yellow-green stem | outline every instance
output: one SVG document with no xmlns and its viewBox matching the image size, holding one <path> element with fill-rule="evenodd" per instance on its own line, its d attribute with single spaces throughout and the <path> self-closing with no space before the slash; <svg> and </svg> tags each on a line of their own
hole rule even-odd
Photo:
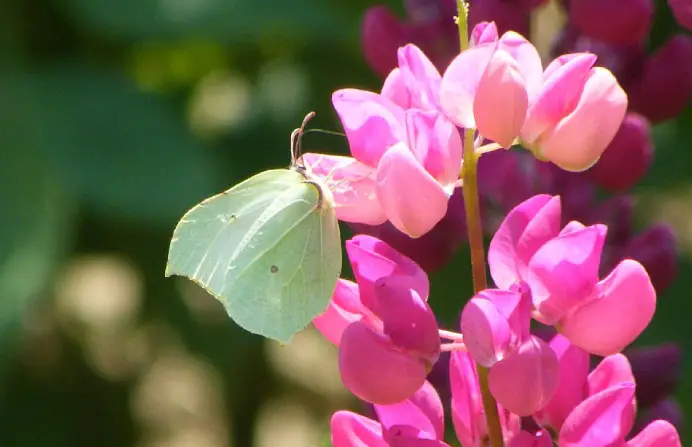
<svg viewBox="0 0 692 447">
<path fill-rule="evenodd" d="M 474 129 L 465 129 L 464 134 L 464 148 L 462 172 L 463 184 L 463 193 L 471 258 L 471 262 L 474 291 L 476 293 L 487 288 L 487 284 L 482 225 L 480 211 L 477 177 L 477 166 L 480 155 L 476 151 L 474 145 Z M 496 402 L 489 389 L 488 380 L 488 369 L 477 364 L 479 383 L 488 432 L 488 436 L 491 447 L 504 447 L 502 431 Z M 464 0 L 457 0 L 457 25 L 459 30 L 460 46 L 461 52 L 469 47 L 467 13 L 467 5 Z"/>
</svg>

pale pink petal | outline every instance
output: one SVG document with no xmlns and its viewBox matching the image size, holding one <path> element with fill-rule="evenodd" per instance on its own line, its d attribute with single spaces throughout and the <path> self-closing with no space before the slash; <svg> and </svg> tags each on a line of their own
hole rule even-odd
<svg viewBox="0 0 692 447">
<path fill-rule="evenodd" d="M 526 200 L 510 211 L 491 241 L 488 252 L 488 262 L 492 279 L 499 288 L 508 288 L 516 281 L 525 277 L 527 266 L 532 256 L 540 247 L 559 233 L 561 208 L 559 196 L 537 195 Z"/>
<path fill-rule="evenodd" d="M 347 280 L 339 279 L 336 286 L 332 300 L 324 313 L 312 320 L 316 329 L 330 342 L 338 346 L 342 334 L 346 327 L 353 322 L 363 320 L 364 323 L 374 328 L 382 325 L 377 319 L 361 302 L 359 297 L 358 286 L 354 283 Z"/>
<path fill-rule="evenodd" d="M 584 53 L 585 54 L 576 54 L 562 65 L 552 64 L 547 68 L 552 69 L 550 76 L 546 78 L 540 92 L 529 108 L 526 121 L 521 131 L 522 139 L 530 144 L 534 142 L 548 129 L 555 126 L 562 119 L 574 110 L 576 106 L 592 67 L 596 60 L 596 55 Z"/>
<path fill-rule="evenodd" d="M 406 84 L 402 72 L 399 68 L 394 68 L 387 77 L 384 82 L 381 91 L 381 96 L 389 100 L 393 103 L 405 110 L 411 108 L 411 93 Z"/>
<path fill-rule="evenodd" d="M 564 228 L 560 231 L 559 236 L 562 236 L 579 231 L 583 230 L 587 227 L 585 225 L 577 221 L 570 221 Z"/>
<path fill-rule="evenodd" d="M 430 383 L 426 381 L 421 388 L 414 393 L 410 398 L 402 402 L 391 405 L 375 405 L 375 410 L 380 422 L 386 430 L 396 425 L 406 425 L 417 428 L 431 439 L 444 439 L 444 417 L 442 403 L 436 390 Z"/>
<path fill-rule="evenodd" d="M 434 227 L 446 214 L 449 196 L 442 187 L 431 175 L 426 172 L 410 151 L 403 145 L 398 145 L 389 149 L 380 161 L 377 170 L 377 191 L 378 199 L 391 223 L 400 231 L 413 238 L 422 236 Z"/>
<path fill-rule="evenodd" d="M 471 46 L 475 46 L 487 43 L 497 42 L 499 38 L 497 27 L 495 22 L 479 22 L 473 29 L 471 33 L 469 38 Z"/>
<path fill-rule="evenodd" d="M 386 336 L 374 332 L 360 322 L 355 322 L 348 326 L 342 334 L 339 349 L 339 368 L 343 384 L 356 396 L 368 402 L 384 405 L 398 403 L 408 398 L 424 384 L 428 371 L 429 365 L 399 350 L 391 344 Z"/>
<path fill-rule="evenodd" d="M 489 374 L 489 388 L 498 403 L 511 412 L 520 416 L 527 416 L 543 408 L 552 398 L 558 386 L 559 370 L 556 354 L 544 341 L 535 336 L 520 345 L 518 349 L 491 367 Z"/>
<path fill-rule="evenodd" d="M 553 325 L 570 312 L 590 299 L 598 281 L 599 264 L 607 229 L 604 225 L 595 225 L 584 229 L 559 236 L 543 245 L 533 256 L 529 265 L 530 274 L 527 281 L 531 287 L 534 305 L 539 315 L 534 316 L 545 324 Z"/>
<path fill-rule="evenodd" d="M 408 145 L 418 161 L 422 164 L 425 170 L 447 189 L 449 194 L 453 190 L 461 170 L 462 144 L 458 129 L 440 113 L 433 111 L 424 111 L 417 109 L 406 110 L 406 127 L 408 139 Z"/>
<path fill-rule="evenodd" d="M 583 171 L 595 164 L 607 146 L 611 142 L 618 130 L 624 118 L 628 103 L 626 94 L 610 71 L 601 67 L 595 67 L 591 72 L 578 103 L 573 111 L 542 139 L 540 143 L 541 156 L 551 161 L 562 168 L 569 171 Z"/>
<path fill-rule="evenodd" d="M 529 101 L 530 103 L 536 97 L 541 87 L 543 78 L 543 70 L 540 56 L 534 45 L 520 34 L 513 31 L 508 31 L 501 36 L 499 40 L 500 48 L 509 53 L 517 63 L 521 74 L 523 78 Z"/>
<path fill-rule="evenodd" d="M 333 447 L 389 447 L 382 437 L 382 429 L 379 423 L 364 416 L 353 413 L 349 411 L 337 411 L 332 417 L 330 422 L 331 434 L 331 442 Z"/>
<path fill-rule="evenodd" d="M 426 110 L 438 109 L 438 97 L 441 77 L 439 72 L 423 52 L 416 46 L 412 44 L 408 44 L 398 50 L 398 64 L 409 90 L 411 94 L 411 107 Z"/>
<path fill-rule="evenodd" d="M 604 356 L 619 352 L 632 342 L 646 328 L 654 314 L 656 303 L 656 293 L 646 271 L 638 262 L 626 258 L 598 286 L 598 296 L 562 321 L 560 331 L 575 344 L 592 353 Z"/>
<path fill-rule="evenodd" d="M 337 218 L 346 222 L 361 223 L 371 225 L 378 225 L 386 222 L 386 216 L 377 198 L 376 192 L 375 169 L 358 161 L 354 158 L 330 155 L 308 153 L 303 155 L 302 159 L 310 175 L 318 178 L 332 193 Z"/>
<path fill-rule="evenodd" d="M 484 72 L 497 47 L 497 43 L 489 43 L 470 48 L 457 56 L 450 64 L 443 75 L 440 90 L 440 106 L 450 120 L 458 126 L 468 128 L 476 128 L 476 123 L 474 117 L 474 101 L 477 89 Z"/>
<path fill-rule="evenodd" d="M 372 167 L 376 167 L 380 159 L 389 147 L 404 139 L 405 135 L 403 124 L 403 109 L 381 95 L 371 92 L 354 89 L 342 89 L 333 93 L 332 98 L 333 105 L 341 121 L 349 142 L 351 153 L 357 160 Z"/>
<path fill-rule="evenodd" d="M 473 105 L 473 110 L 477 129 L 483 137 L 495 141 L 506 148 L 512 146 L 514 139 L 518 136 L 525 119 L 528 103 L 528 97 L 525 85 L 517 63 L 506 51 L 499 49 L 492 57 L 477 87 L 476 94 Z"/>
<path fill-rule="evenodd" d="M 562 447 L 609 446 L 618 443 L 622 443 L 627 434 L 625 425 L 629 425 L 629 407 L 634 396 L 634 383 L 623 383 L 591 396 L 578 405 L 565 421 L 560 432 L 558 444 Z"/>
<path fill-rule="evenodd" d="M 545 407 L 533 415 L 536 422 L 543 426 L 550 426 L 558 432 L 569 413 L 587 396 L 587 377 L 589 373 L 590 361 L 590 355 L 582 349 L 570 343 L 566 337 L 558 334 L 551 339 L 549 345 L 557 355 L 559 366 L 559 374 L 558 387 L 553 397 Z"/>
<path fill-rule="evenodd" d="M 509 325 L 510 331 L 512 334 L 512 344 L 524 339 L 530 335 L 530 328 L 532 305 L 531 292 L 527 284 L 523 282 L 512 284 L 510 290 L 494 289 L 486 289 L 477 295 L 489 299 Z"/>
<path fill-rule="evenodd" d="M 681 441 L 676 429 L 671 423 L 665 420 L 656 420 L 649 424 L 638 434 L 626 443 L 627 447 L 682 447 Z"/>
<path fill-rule="evenodd" d="M 464 342 L 468 352 L 475 361 L 485 367 L 489 367 L 502 358 L 509 348 L 512 340 L 512 333 L 508 322 L 500 313 L 492 301 L 483 295 L 485 291 L 479 293 L 464 306 L 461 317 L 461 329 L 464 336 Z"/>
</svg>

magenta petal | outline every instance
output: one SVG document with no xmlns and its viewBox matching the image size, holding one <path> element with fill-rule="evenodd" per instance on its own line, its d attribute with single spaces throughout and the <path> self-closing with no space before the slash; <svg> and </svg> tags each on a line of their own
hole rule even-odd
<svg viewBox="0 0 692 447">
<path fill-rule="evenodd" d="M 470 35 L 470 45 L 475 46 L 482 45 L 482 44 L 495 42 L 499 40 L 498 30 L 496 24 L 493 22 L 479 22 L 473 29 Z"/>
<path fill-rule="evenodd" d="M 589 373 L 590 361 L 590 355 L 582 349 L 570 343 L 568 339 L 558 333 L 550 341 L 549 345 L 557 355 L 559 367 L 559 375 L 558 386 L 554 395 L 548 404 L 534 415 L 535 420 L 542 426 L 550 426 L 558 432 L 569 413 L 588 395 L 587 384 L 587 377 Z"/>
<path fill-rule="evenodd" d="M 332 447 L 388 447 L 386 442 L 382 439 L 382 429 L 379 423 L 363 416 L 347 411 L 338 411 L 333 414 L 330 422 Z"/>
<path fill-rule="evenodd" d="M 534 254 L 529 265 L 530 276 L 527 280 L 532 289 L 534 305 L 540 314 L 541 322 L 552 325 L 591 297 L 598 281 L 598 270 L 607 228 L 603 225 L 596 225 L 580 230 L 561 235 L 545 244 Z"/>
<path fill-rule="evenodd" d="M 527 416 L 543 408 L 552 398 L 558 386 L 559 370 L 557 358 L 553 350 L 542 340 L 535 336 L 520 345 L 518 349 L 499 362 L 492 366 L 489 373 L 489 388 L 498 403 L 511 412 L 521 416 Z"/>
<path fill-rule="evenodd" d="M 526 431 L 522 431 L 515 436 L 507 443 L 507 447 L 553 447 L 553 442 L 551 436 L 544 428 L 536 433 L 530 433 Z"/>
<path fill-rule="evenodd" d="M 375 409 L 380 422 L 386 430 L 396 425 L 405 425 L 413 427 L 426 434 L 431 439 L 444 439 L 444 417 L 442 404 L 439 395 L 435 389 L 430 383 L 426 381 L 421 388 L 414 393 L 410 398 L 402 402 L 391 405 L 375 405 Z"/>
<path fill-rule="evenodd" d="M 377 196 L 390 222 L 400 231 L 414 238 L 420 237 L 432 229 L 446 214 L 449 196 L 442 187 L 422 166 L 407 147 L 401 144 L 389 149 L 381 159 L 377 169 Z"/>
<path fill-rule="evenodd" d="M 477 444 L 485 433 L 481 433 L 480 421 L 484 419 L 482 401 L 474 363 L 468 353 L 460 351 L 453 351 L 450 358 L 450 385 L 452 396 L 452 401 L 451 405 L 453 422 L 456 434 L 461 444 L 472 446 Z"/>
<path fill-rule="evenodd" d="M 383 84 L 381 91 L 381 95 L 395 104 L 405 110 L 411 108 L 411 93 L 406 84 L 405 77 L 399 68 L 396 68 L 390 72 Z"/>
<path fill-rule="evenodd" d="M 358 161 L 354 158 L 330 155 L 308 153 L 303 155 L 302 160 L 306 167 L 309 174 L 318 178 L 331 192 L 334 200 L 335 210 L 338 219 L 348 222 L 378 225 L 386 222 L 386 216 L 377 198 L 376 189 L 375 169 Z"/>
<path fill-rule="evenodd" d="M 656 305 L 656 294 L 647 273 L 638 262 L 626 258 L 598 286 L 598 296 L 577 310 L 561 322 L 561 332 L 575 344 L 592 353 L 604 356 L 619 352 L 632 342 L 647 326 L 653 316 Z"/>
<path fill-rule="evenodd" d="M 608 446 L 622 442 L 627 434 L 630 416 L 629 410 L 634 394 L 634 383 L 623 383 L 607 389 L 588 398 L 578 405 L 565 421 L 559 435 L 559 447 Z"/>
<path fill-rule="evenodd" d="M 439 331 L 436 318 L 428 304 L 412 289 L 408 287 L 404 278 L 397 276 L 389 276 L 378 281 L 375 285 L 376 300 L 374 312 L 383 321 L 383 332 L 397 348 L 419 357 L 432 364 L 437 360 L 440 352 L 440 342 Z"/>
<path fill-rule="evenodd" d="M 316 329 L 329 341 L 338 346 L 342 333 L 351 323 L 362 319 L 365 323 L 373 327 L 377 324 L 376 319 L 367 308 L 364 307 L 360 301 L 358 287 L 355 283 L 347 280 L 339 279 L 336 286 L 332 300 L 324 313 L 312 320 Z"/>
<path fill-rule="evenodd" d="M 536 195 L 526 200 L 510 211 L 491 241 L 488 252 L 488 262 L 493 280 L 499 288 L 509 288 L 516 280 L 525 278 L 527 266 L 534 253 L 543 245 L 559 233 L 561 207 L 559 196 L 552 197 L 548 195 Z"/>
<path fill-rule="evenodd" d="M 403 116 L 403 109 L 382 96 L 372 92 L 354 89 L 344 89 L 333 92 L 332 103 L 339 116 L 348 139 L 352 155 L 359 161 L 372 167 L 376 167 L 381 157 L 389 147 L 404 139 Z"/>
<path fill-rule="evenodd" d="M 368 402 L 384 405 L 398 403 L 408 398 L 420 388 L 425 381 L 428 371 L 428 364 L 396 349 L 386 337 L 376 333 L 360 322 L 355 322 L 348 326 L 342 335 L 339 350 L 339 367 L 343 383 L 356 396 Z"/>
<path fill-rule="evenodd" d="M 656 420 L 647 425 L 639 434 L 626 443 L 627 447 L 682 447 L 681 441 L 676 429 L 671 423 L 665 420 Z"/>
<path fill-rule="evenodd" d="M 411 107 L 424 110 L 438 109 L 438 95 L 441 77 L 439 72 L 427 57 L 416 45 L 409 44 L 398 49 L 398 64 L 410 92 L 411 103 Z"/>
<path fill-rule="evenodd" d="M 473 110 L 477 129 L 482 136 L 495 141 L 505 148 L 511 147 L 524 122 L 528 105 L 528 96 L 524 82 L 517 63 L 508 53 L 502 50 L 497 50 L 493 55 L 477 87 L 476 94 L 473 105 Z"/>
<path fill-rule="evenodd" d="M 487 66 L 497 47 L 497 43 L 490 43 L 470 48 L 455 57 L 443 75 L 440 90 L 440 106 L 450 120 L 460 127 L 475 128 L 476 124 L 474 116 L 474 102 L 476 91 Z"/>
<path fill-rule="evenodd" d="M 509 324 L 499 311 L 492 301 L 482 295 L 483 291 L 469 301 L 464 307 L 461 317 L 461 329 L 464 336 L 464 342 L 468 352 L 475 361 L 485 367 L 489 367 L 502 358 L 509 348 L 512 340 L 512 334 Z"/>
<path fill-rule="evenodd" d="M 606 356 L 589 375 L 588 380 L 590 394 L 595 394 L 617 384 L 624 382 L 628 382 L 635 383 L 635 381 L 629 361 L 622 353 Z"/>
</svg>

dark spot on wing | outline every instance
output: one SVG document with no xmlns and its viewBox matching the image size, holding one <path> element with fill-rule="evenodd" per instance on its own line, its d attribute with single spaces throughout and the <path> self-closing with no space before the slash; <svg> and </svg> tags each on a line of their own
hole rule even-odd
<svg viewBox="0 0 692 447">
<path fill-rule="evenodd" d="M 270 268 L 271 273 L 277 273 L 279 270 L 280 269 L 276 266 L 274 265 L 273 264 Z"/>
</svg>

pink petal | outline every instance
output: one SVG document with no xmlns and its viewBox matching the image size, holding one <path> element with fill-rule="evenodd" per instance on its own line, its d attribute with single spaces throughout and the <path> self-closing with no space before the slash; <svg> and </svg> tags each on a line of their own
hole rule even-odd
<svg viewBox="0 0 692 447">
<path fill-rule="evenodd" d="M 391 101 L 391 102 L 405 110 L 411 108 L 411 93 L 407 86 L 402 71 L 398 68 L 396 68 L 390 72 L 383 84 L 381 91 L 381 96 Z"/>
<path fill-rule="evenodd" d="M 545 324 L 552 325 L 591 297 L 598 281 L 599 263 L 605 239 L 606 227 L 602 225 L 596 225 L 559 236 L 543 245 L 533 256 L 529 265 L 530 274 L 527 280 L 532 289 L 534 305 L 540 314 L 537 318 Z"/>
<path fill-rule="evenodd" d="M 347 222 L 362 223 L 370 225 L 378 225 L 386 222 L 386 216 L 377 198 L 376 192 L 375 169 L 349 157 L 308 153 L 303 155 L 302 159 L 309 173 L 320 179 L 331 192 L 334 200 L 337 218 Z"/>
<path fill-rule="evenodd" d="M 510 211 L 491 241 L 488 252 L 488 262 L 493 280 L 499 288 L 508 288 L 516 281 L 525 277 L 527 266 L 532 256 L 540 247 L 559 233 L 561 207 L 559 196 L 552 197 L 548 195 L 537 195 L 526 200 Z"/>
<path fill-rule="evenodd" d="M 417 428 L 422 432 L 428 435 L 430 439 L 444 439 L 444 419 L 442 403 L 436 390 L 430 383 L 426 381 L 421 388 L 414 393 L 410 398 L 397 404 L 389 405 L 375 405 L 375 411 L 377 412 L 378 418 L 383 427 L 387 429 L 395 425 L 406 425 Z"/>
<path fill-rule="evenodd" d="M 405 351 L 432 364 L 437 360 L 440 352 L 440 342 L 439 331 L 436 318 L 430 307 L 413 289 L 409 288 L 405 277 L 393 275 L 379 280 L 375 283 L 376 300 L 374 312 L 383 322 L 383 332 L 398 349 Z"/>
<path fill-rule="evenodd" d="M 534 102 L 529 107 L 527 119 L 521 131 L 522 138 L 527 142 L 532 143 L 538 139 L 545 132 L 574 110 L 581 94 L 590 71 L 596 60 L 596 55 L 584 53 L 571 55 L 569 59 L 559 58 L 548 66 L 544 83 Z"/>
<path fill-rule="evenodd" d="M 557 357 L 551 348 L 543 340 L 533 337 L 524 343 L 515 351 L 491 367 L 489 374 L 489 388 L 498 403 L 511 412 L 520 416 L 527 416 L 543 408 L 552 398 L 558 386 L 559 372 Z"/>
<path fill-rule="evenodd" d="M 375 93 L 356 89 L 342 89 L 333 93 L 332 98 L 333 105 L 339 116 L 348 139 L 352 155 L 359 161 L 372 167 L 376 167 L 380 159 L 389 147 L 404 139 L 405 133 L 403 126 L 403 110 L 399 107 L 384 97 Z"/>
<path fill-rule="evenodd" d="M 630 364 L 627 358 L 623 354 L 619 353 L 605 357 L 588 376 L 589 394 L 595 394 L 619 383 L 626 382 L 635 383 L 634 378 Z"/>
<path fill-rule="evenodd" d="M 422 164 L 425 170 L 437 180 L 450 192 L 454 189 L 461 169 L 462 151 L 462 144 L 458 129 L 440 113 L 433 111 L 424 112 L 418 109 L 406 110 L 406 127 L 408 138 L 408 145 L 418 161 Z"/>
<path fill-rule="evenodd" d="M 355 322 L 348 326 L 342 334 L 339 349 L 339 367 L 343 384 L 356 396 L 368 402 L 384 405 L 398 403 L 412 396 L 424 383 L 430 366 L 406 353 L 401 352 L 391 344 L 385 336 L 376 333 L 360 322 Z"/>
<path fill-rule="evenodd" d="M 382 429 L 379 423 L 363 416 L 347 411 L 337 411 L 332 417 L 330 422 L 331 432 L 331 440 L 333 447 L 388 447 L 386 442 L 382 438 Z"/>
<path fill-rule="evenodd" d="M 345 243 L 346 250 L 359 288 L 361 302 L 371 310 L 375 308 L 375 298 L 374 285 L 379 279 L 394 275 L 408 277 L 407 283 L 423 300 L 427 300 L 429 293 L 429 284 L 427 274 L 413 261 L 378 239 L 367 235 L 357 235 Z"/>
<path fill-rule="evenodd" d="M 589 373 L 590 357 L 586 351 L 570 343 L 568 339 L 558 333 L 551 340 L 549 344 L 557 356 L 559 367 L 559 377 L 557 390 L 548 404 L 534 415 L 534 419 L 542 426 L 550 426 L 558 432 L 569 413 L 587 396 L 587 377 Z"/>
<path fill-rule="evenodd" d="M 604 356 L 619 352 L 632 342 L 648 325 L 654 313 L 656 305 L 656 293 L 645 270 L 638 262 L 626 258 L 598 286 L 598 297 L 577 310 L 561 322 L 561 332 L 573 343 L 592 353 Z"/>
<path fill-rule="evenodd" d="M 582 171 L 587 169 L 597 162 L 600 156 L 614 137 L 624 118 L 627 107 L 627 95 L 617 82 L 611 72 L 601 67 L 594 67 L 591 72 L 578 103 L 572 112 L 560 121 L 558 125 L 541 140 L 541 156 L 551 161 L 563 169 L 570 171 Z"/>
<path fill-rule="evenodd" d="M 623 383 L 591 396 L 581 403 L 567 418 L 560 432 L 558 444 L 562 447 L 607 446 L 623 442 L 626 435 L 625 426 L 629 424 L 629 407 L 634 396 L 634 383 Z"/>
<path fill-rule="evenodd" d="M 473 108 L 477 129 L 483 137 L 496 141 L 505 148 L 511 147 L 524 122 L 528 105 L 528 97 L 525 85 L 517 63 L 508 53 L 500 49 L 494 53 L 477 87 Z"/>
<path fill-rule="evenodd" d="M 452 351 L 450 359 L 450 385 L 452 396 L 452 401 L 451 405 L 454 428 L 461 445 L 475 446 L 485 434 L 485 429 L 479 425 L 484 418 L 482 402 L 474 363 L 468 353 L 460 351 Z"/>
<path fill-rule="evenodd" d="M 481 45 L 487 43 L 491 43 L 495 42 L 499 40 L 498 32 L 496 24 L 493 22 L 484 22 L 477 23 L 470 34 L 470 46 L 476 46 Z"/>
<path fill-rule="evenodd" d="M 374 328 L 382 325 L 373 314 L 361 303 L 357 285 L 351 281 L 339 279 L 336 286 L 332 300 L 324 313 L 312 320 L 316 329 L 321 332 L 326 339 L 338 347 L 342 333 L 351 322 L 363 320 L 364 323 Z"/>
<path fill-rule="evenodd" d="M 502 358 L 509 349 L 513 334 L 507 321 L 490 299 L 483 295 L 485 291 L 478 294 L 465 305 L 461 317 L 461 329 L 464 336 L 464 342 L 468 352 L 475 361 L 485 367 L 489 367 Z M 504 292 L 497 289 L 498 293 Z"/>
<path fill-rule="evenodd" d="M 416 46 L 412 44 L 408 44 L 398 50 L 398 64 L 410 92 L 411 102 L 411 107 L 426 110 L 438 109 L 438 97 L 441 77 L 439 72 L 423 52 Z"/>
<path fill-rule="evenodd" d="M 681 441 L 676 429 L 671 423 L 665 420 L 656 420 L 648 425 L 636 436 L 627 442 L 627 447 L 682 447 Z"/>
<path fill-rule="evenodd" d="M 544 428 L 538 432 L 534 434 L 526 431 L 522 431 L 515 436 L 507 443 L 507 447 L 553 447 L 553 442 L 551 436 Z"/>
<path fill-rule="evenodd" d="M 524 81 L 529 103 L 537 96 L 543 81 L 543 72 L 541 59 L 539 54 L 534 45 L 519 33 L 512 31 L 507 31 L 499 39 L 500 48 L 510 54 L 513 59 L 517 62 L 521 75 Z"/>
<path fill-rule="evenodd" d="M 497 47 L 497 43 L 490 43 L 470 48 L 457 56 L 450 64 L 443 75 L 440 90 L 440 106 L 450 120 L 458 126 L 468 128 L 475 128 L 476 124 L 474 116 L 474 101 L 479 84 L 489 62 Z"/>
<path fill-rule="evenodd" d="M 422 236 L 434 227 L 446 214 L 449 196 L 442 187 L 430 174 L 426 172 L 410 151 L 403 145 L 396 145 L 388 150 L 380 161 L 377 171 L 377 191 L 378 199 L 384 209 L 389 221 L 399 230 L 411 237 L 416 238 Z"/>
</svg>

